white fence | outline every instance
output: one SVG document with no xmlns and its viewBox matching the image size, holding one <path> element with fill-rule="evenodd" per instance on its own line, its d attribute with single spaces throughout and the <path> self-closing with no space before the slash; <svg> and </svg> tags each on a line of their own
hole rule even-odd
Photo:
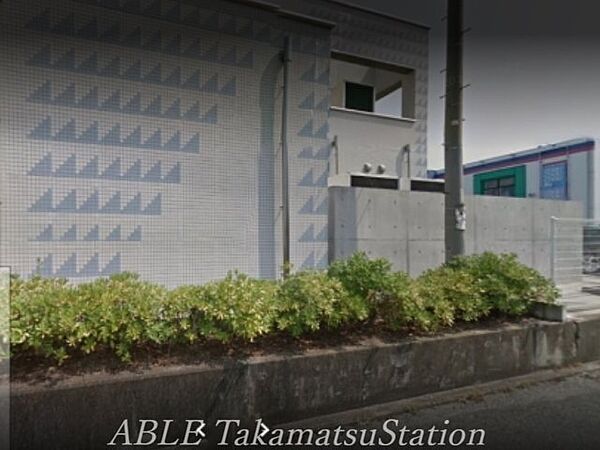
<svg viewBox="0 0 600 450">
<path fill-rule="evenodd" d="M 551 222 L 551 276 L 557 285 L 580 283 L 585 286 L 600 286 L 600 220 L 564 218 L 552 217 Z"/>
</svg>

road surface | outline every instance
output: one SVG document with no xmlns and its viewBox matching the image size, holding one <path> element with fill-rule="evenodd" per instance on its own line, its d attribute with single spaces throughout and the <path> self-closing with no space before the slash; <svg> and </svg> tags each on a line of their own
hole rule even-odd
<svg viewBox="0 0 600 450">
<path fill-rule="evenodd" d="M 572 450 L 600 449 L 600 369 L 571 374 L 565 378 L 516 387 L 511 387 L 509 383 L 502 384 L 497 391 L 480 392 L 475 388 L 465 392 L 463 397 L 454 399 L 449 403 L 432 406 L 422 406 L 410 411 L 387 416 L 398 420 L 400 425 L 406 425 L 411 429 L 419 428 L 428 429 L 432 426 L 443 427 L 445 419 L 450 421 L 449 430 L 456 428 L 485 430 L 485 446 L 480 448 L 506 450 Z M 366 422 L 380 426 L 385 417 Z M 457 448 L 447 445 L 434 448 Z M 463 445 L 459 448 L 474 448 Z"/>
</svg>

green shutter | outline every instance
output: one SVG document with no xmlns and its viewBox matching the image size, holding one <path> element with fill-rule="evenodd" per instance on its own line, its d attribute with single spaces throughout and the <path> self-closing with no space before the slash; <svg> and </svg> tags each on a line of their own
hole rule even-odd
<svg viewBox="0 0 600 450">
<path fill-rule="evenodd" d="M 514 176 L 515 178 L 515 197 L 520 197 L 524 198 L 527 194 L 526 189 L 526 165 L 514 167 L 504 169 L 476 174 L 473 179 L 474 187 L 474 193 L 480 196 L 483 192 L 483 185 L 485 181 Z"/>
</svg>

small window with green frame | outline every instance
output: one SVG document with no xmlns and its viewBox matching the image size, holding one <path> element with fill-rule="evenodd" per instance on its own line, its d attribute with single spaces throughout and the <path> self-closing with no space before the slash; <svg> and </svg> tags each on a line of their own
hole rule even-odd
<svg viewBox="0 0 600 450">
<path fill-rule="evenodd" d="M 526 197 L 526 175 L 525 166 L 518 166 L 494 171 L 476 174 L 473 179 L 474 181 L 474 193 L 478 195 L 513 197 Z"/>
</svg>

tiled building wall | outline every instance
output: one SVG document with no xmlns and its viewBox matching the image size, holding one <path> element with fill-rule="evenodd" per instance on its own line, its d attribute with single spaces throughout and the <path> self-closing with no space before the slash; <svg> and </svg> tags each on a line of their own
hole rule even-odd
<svg viewBox="0 0 600 450">
<path fill-rule="evenodd" d="M 5 0 L 0 5 L 3 30 L 0 45 L 2 100 L 0 107 L 0 197 L 0 263 L 27 277 L 35 273 L 81 280 L 128 270 L 170 286 L 219 278 L 232 268 L 260 277 L 275 277 L 281 264 L 280 134 L 281 126 L 282 66 L 280 55 L 285 31 L 293 36 L 290 126 L 292 259 L 296 267 L 323 267 L 327 260 L 327 180 L 329 163 L 328 116 L 330 30 L 228 2 L 183 2 L 175 0 Z"/>
</svg>

